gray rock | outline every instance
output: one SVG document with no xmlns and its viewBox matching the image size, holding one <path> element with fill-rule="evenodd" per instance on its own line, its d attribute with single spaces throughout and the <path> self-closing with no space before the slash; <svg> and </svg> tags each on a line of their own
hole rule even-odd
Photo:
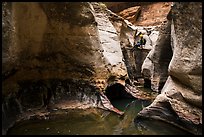
<svg viewBox="0 0 204 137">
<path fill-rule="evenodd" d="M 171 42 L 173 50 L 173 55 L 168 67 L 168 72 L 169 76 L 162 90 L 160 95 L 157 96 L 153 103 L 149 106 L 140 111 L 135 121 L 135 122 L 141 118 L 147 118 L 158 119 L 174 125 L 193 134 L 202 134 L 202 83 L 202 54 L 201 50 L 202 46 L 202 7 L 202 3 L 187 2 L 179 2 L 181 3 L 176 2 L 171 10 L 171 20 L 168 22 L 171 22 Z M 155 60 L 158 56 L 153 56 Z"/>
<path fill-rule="evenodd" d="M 151 37 L 155 40 L 155 37 L 158 37 L 157 41 L 152 41 L 156 44 L 154 44 L 152 49 L 148 54 L 142 65 L 142 73 L 145 79 L 147 79 L 151 81 L 151 89 L 156 92 L 160 92 L 168 76 L 168 66 L 170 61 L 172 57 L 172 52 L 170 40 L 170 23 L 165 23 L 167 24 L 162 24 L 159 34 L 154 32 L 153 33 Z"/>
<path fill-rule="evenodd" d="M 118 75 L 119 73 L 122 77 L 123 76 L 127 75 L 127 71 L 124 62 L 122 61 L 123 57 L 120 45 L 119 37 L 117 32 L 115 28 L 109 19 L 105 9 L 101 8 L 100 5 L 101 4 L 95 3 L 94 2 L 93 7 L 95 10 L 95 18 L 98 25 L 97 27 L 98 29 L 99 40 L 103 49 L 103 55 L 107 61 L 111 66 L 111 73 Z"/>
</svg>

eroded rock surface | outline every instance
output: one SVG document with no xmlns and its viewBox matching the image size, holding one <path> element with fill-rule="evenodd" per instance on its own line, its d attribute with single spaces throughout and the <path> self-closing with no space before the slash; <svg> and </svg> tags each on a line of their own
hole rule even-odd
<svg viewBox="0 0 204 137">
<path fill-rule="evenodd" d="M 115 14 L 110 12 L 102 5 L 97 3 L 81 2 L 58 3 L 52 2 L 50 3 L 3 3 L 3 16 L 2 21 L 3 37 L 2 75 L 3 79 L 2 98 L 2 133 L 6 135 L 6 130 L 14 123 L 18 115 L 26 113 L 28 117 L 35 115 L 42 117 L 49 114 L 49 109 L 53 110 L 73 108 L 77 108 L 98 107 L 110 110 L 122 115 L 123 113 L 113 107 L 103 92 L 108 85 L 119 83 L 124 87 L 126 91 L 136 98 L 147 99 L 146 95 L 142 93 L 135 87 L 129 85 L 125 81 L 128 77 L 132 80 L 136 78 L 145 76 L 148 79 L 152 78 L 154 89 L 158 92 L 160 83 L 163 83 L 167 77 L 167 66 L 169 69 L 169 76 L 161 94 L 155 99 L 154 103 L 140 112 L 139 117 L 145 117 L 158 118 L 199 135 L 202 123 L 202 113 L 201 109 L 202 95 L 202 87 L 201 80 L 202 72 L 201 33 L 202 29 L 201 24 L 201 12 L 202 6 L 197 3 L 177 3 L 172 11 L 172 21 L 169 21 L 160 35 L 157 30 L 141 27 L 136 27 L 123 18 Z M 136 29 L 143 33 L 146 37 L 147 41 L 144 50 L 129 51 L 133 46 L 133 36 Z M 165 51 L 169 50 L 172 46 L 173 56 L 169 66 L 168 65 L 171 53 L 170 51 L 167 55 Z M 148 66 L 142 66 L 143 61 L 150 62 Z M 42 106 L 48 108 L 45 110 L 41 111 Z M 171 28 L 171 46 L 170 43 L 170 26 Z M 149 69 L 147 73 L 143 69 L 145 68 Z M 147 55 L 149 60 L 144 59 Z M 148 52 L 153 49 L 151 53 Z M 159 34 L 159 40 L 157 40 Z"/>
<path fill-rule="evenodd" d="M 151 33 L 155 33 L 154 28 L 138 27 L 133 25 L 129 22 L 127 21 L 123 21 L 125 22 L 122 22 L 120 33 L 121 46 L 125 62 L 126 62 L 127 69 L 129 74 L 129 76 L 132 81 L 137 80 L 144 77 L 142 73 L 142 65 L 149 52 L 150 52 L 156 42 L 155 42 L 157 39 L 158 38 L 156 34 L 155 36 Z M 144 39 L 146 40 L 146 44 L 144 45 L 143 49 L 133 48 L 134 46 L 134 34 L 136 30 L 137 32 L 137 38 L 135 39 L 138 39 L 138 34 L 141 33 L 144 35 Z M 148 34 L 149 33 L 151 34 Z"/>
<path fill-rule="evenodd" d="M 158 39 L 157 39 L 156 43 L 145 59 L 142 65 L 142 73 L 143 75 L 145 80 L 147 80 L 151 81 L 151 84 L 149 83 L 152 90 L 156 92 L 160 92 L 163 86 L 167 79 L 168 75 L 168 69 L 169 63 L 172 57 L 171 41 L 170 28 L 170 22 L 169 22 L 162 25 L 160 30 L 159 31 Z"/>
<path fill-rule="evenodd" d="M 168 71 L 169 75 L 167 80 L 162 90 L 160 95 L 158 95 L 152 104 L 146 108 L 139 112 L 138 117 L 134 120 L 136 121 L 142 118 L 149 118 L 162 120 L 169 123 L 181 128 L 193 134 L 202 134 L 202 76 L 202 37 L 202 3 L 196 3 L 192 2 L 184 3 L 185 2 L 178 3 L 176 2 L 171 10 L 170 23 L 171 21 L 171 45 L 173 49 L 173 56 L 168 67 Z"/>
<path fill-rule="evenodd" d="M 27 111 L 32 111 L 32 109 L 37 109 L 43 106 L 52 109 L 69 108 L 69 106 L 64 105 L 67 100 L 79 100 L 77 101 L 89 104 L 93 107 L 105 107 L 100 102 L 99 96 L 110 82 L 120 81 L 124 85 L 125 78 L 128 78 L 125 65 L 122 59 L 122 54 L 118 37 L 115 33 L 116 31 L 110 22 L 101 11 L 96 8 L 89 2 L 81 2 L 57 3 L 53 2 L 47 3 L 17 3 L 4 3 L 3 12 L 4 12 L 3 25 L 4 32 L 3 37 L 3 67 L 2 71 L 3 79 L 2 102 L 3 126 L 2 131 L 4 135 L 6 131 L 15 121 L 16 116 Z M 100 13 L 103 18 L 99 19 Z M 112 81 L 109 79 L 115 77 Z M 10 116 L 7 114 L 13 112 Z M 59 104 L 62 104 L 61 108 Z"/>
</svg>

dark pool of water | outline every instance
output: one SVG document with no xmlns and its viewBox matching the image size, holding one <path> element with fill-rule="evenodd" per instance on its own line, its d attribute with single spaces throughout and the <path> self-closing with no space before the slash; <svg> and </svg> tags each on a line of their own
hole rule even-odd
<svg viewBox="0 0 204 137">
<path fill-rule="evenodd" d="M 85 110 L 75 110 L 57 111 L 52 113 L 49 120 L 28 120 L 18 123 L 12 128 L 8 131 L 8 135 L 13 135 L 11 134 L 20 135 L 58 135 L 56 134 L 63 135 L 167 135 L 188 134 L 168 124 L 157 121 L 145 121 L 142 126 L 136 127 L 133 121 L 139 111 L 144 107 L 150 104 L 152 102 L 138 100 L 128 99 L 123 99 L 121 100 L 116 100 L 112 103 L 116 106 L 121 110 L 124 110 L 125 112 L 124 116 L 120 116 L 114 113 L 100 109 L 93 108 Z"/>
</svg>

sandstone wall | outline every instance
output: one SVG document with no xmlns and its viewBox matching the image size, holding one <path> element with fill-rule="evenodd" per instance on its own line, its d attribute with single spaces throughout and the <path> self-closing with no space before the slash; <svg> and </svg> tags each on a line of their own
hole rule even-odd
<svg viewBox="0 0 204 137">
<path fill-rule="evenodd" d="M 159 119 L 174 125 L 189 132 L 193 134 L 202 134 L 202 70 L 202 8 L 202 3 L 196 3 L 192 2 L 184 3 L 185 2 L 178 3 L 176 2 L 172 8 L 170 17 L 171 27 L 171 42 L 173 50 L 173 56 L 168 67 L 168 71 L 169 75 L 167 80 L 161 92 L 154 101 L 151 105 L 144 109 L 139 113 L 137 118 L 148 118 Z"/>
<path fill-rule="evenodd" d="M 115 30 L 108 19 L 104 17 L 106 25 L 102 23 L 102 26 L 110 25 L 107 31 L 100 30 L 100 20 L 97 20 L 95 15 L 96 11 L 89 2 L 73 2 L 63 3 L 53 2 L 47 3 L 27 2 L 18 3 L 12 2 L 14 3 L 4 3 L 3 10 L 3 46 L 3 56 L 2 60 L 3 64 L 2 74 L 3 76 L 2 87 L 2 114 L 4 114 L 4 118 L 2 131 L 5 134 L 6 129 L 14 122 L 17 115 L 30 108 L 34 108 L 43 105 L 43 97 L 52 94 L 56 97 L 45 97 L 55 103 L 64 99 L 66 100 L 69 96 L 75 97 L 80 100 L 85 96 L 89 96 L 93 100 L 97 101 L 95 93 L 99 91 L 103 91 L 109 83 L 108 82 L 109 78 L 114 76 L 116 81 L 122 77 L 123 81 L 128 78 L 126 68 L 122 59 L 122 54 L 117 36 L 114 32 Z M 104 38 L 108 39 L 109 44 L 103 42 Z M 13 115 L 9 115 L 7 114 L 13 111 Z M 113 32 L 108 32 L 109 28 Z M 95 103 L 90 103 L 94 106 Z M 111 48 L 110 46 L 116 46 Z M 85 92 L 82 94 L 79 92 Z M 94 95 L 88 95 L 89 93 Z M 89 99 L 83 99 L 84 101 Z M 116 51 L 113 50 L 114 47 Z"/>
<path fill-rule="evenodd" d="M 168 22 L 163 24 L 162 23 L 161 29 L 160 27 L 158 38 L 155 44 L 152 49 L 147 56 L 142 65 L 142 74 L 144 75 L 144 79 L 147 79 L 151 81 L 151 85 L 150 86 L 152 90 L 156 92 L 160 92 L 163 86 L 167 79 L 168 75 L 168 69 L 169 63 L 172 57 L 171 40 L 170 30 L 171 26 L 170 22 Z"/>
</svg>

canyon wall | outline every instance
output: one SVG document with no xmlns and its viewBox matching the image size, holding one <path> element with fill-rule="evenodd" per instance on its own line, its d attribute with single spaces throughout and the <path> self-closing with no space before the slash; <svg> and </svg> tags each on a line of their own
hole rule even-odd
<svg viewBox="0 0 204 137">
<path fill-rule="evenodd" d="M 202 3 L 187 2 L 189 3 L 180 2 L 182 3 L 175 2 L 168 16 L 171 27 L 171 44 L 173 55 L 168 67 L 168 75 L 169 75 L 160 95 L 157 96 L 153 103 L 149 106 L 140 111 L 135 121 L 139 120 L 144 118 L 157 119 L 167 122 L 176 126 L 193 134 L 202 134 L 202 36 Z"/>
<path fill-rule="evenodd" d="M 54 105 L 60 101 L 76 98 L 81 101 L 86 101 L 90 99 L 89 103 L 93 106 L 97 106 L 98 97 L 98 93 L 102 93 L 108 85 L 119 80 L 122 85 L 128 76 L 125 65 L 122 59 L 122 53 L 115 29 L 107 18 L 101 18 L 96 16 L 97 10 L 101 9 L 100 5 L 93 5 L 88 2 L 77 2 L 59 3 L 57 2 L 43 3 L 30 2 L 14 3 L 5 2 L 3 5 L 3 21 L 2 19 L 3 28 L 2 63 L 2 73 L 3 77 L 2 86 L 2 112 L 3 116 L 2 129 L 4 135 L 6 130 L 14 123 L 17 115 L 23 113 L 29 109 L 44 106 Z M 97 13 L 104 17 L 103 14 Z"/>
</svg>

